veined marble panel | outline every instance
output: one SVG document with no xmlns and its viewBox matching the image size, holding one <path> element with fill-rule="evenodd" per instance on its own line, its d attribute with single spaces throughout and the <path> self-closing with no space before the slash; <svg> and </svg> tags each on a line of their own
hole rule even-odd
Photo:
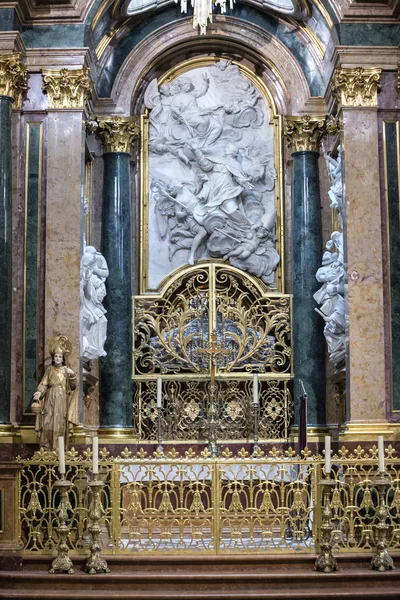
<svg viewBox="0 0 400 600">
<path fill-rule="evenodd" d="M 218 258 L 259 277 L 271 287 L 275 287 L 275 270 L 280 258 L 275 248 L 275 203 L 274 128 L 265 99 L 251 81 L 237 67 L 224 59 L 212 65 L 195 68 L 160 86 L 154 79 L 147 89 L 145 100 L 150 112 L 149 151 L 148 274 L 148 287 L 154 290 L 168 274 L 185 263 L 192 264 L 202 258 Z"/>
</svg>

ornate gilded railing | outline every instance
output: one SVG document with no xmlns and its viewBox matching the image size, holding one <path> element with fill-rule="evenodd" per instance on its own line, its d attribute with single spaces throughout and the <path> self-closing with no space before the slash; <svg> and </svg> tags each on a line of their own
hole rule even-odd
<svg viewBox="0 0 400 600">
<path fill-rule="evenodd" d="M 198 455 L 190 448 L 182 456 L 173 448 L 165 456 L 156 451 L 151 457 L 141 448 L 134 456 L 128 448 L 115 458 L 104 448 L 100 453 L 100 476 L 105 483 L 102 493 L 102 547 L 105 554 L 156 553 L 287 553 L 294 552 L 313 553 L 318 550 L 322 508 L 320 480 L 323 476 L 323 459 L 320 455 L 312 456 L 306 448 L 301 458 L 291 449 L 279 453 L 275 448 L 265 454 L 260 450 L 257 457 L 253 457 L 243 448 L 234 457 L 227 447 L 219 458 L 213 458 L 206 449 Z M 373 527 L 377 502 L 377 492 L 373 483 L 377 470 L 377 451 L 375 447 L 367 451 L 358 448 L 351 453 L 344 447 L 332 459 L 332 475 L 337 483 L 332 498 L 334 551 L 370 551 L 373 546 Z M 20 543 L 26 553 L 51 554 L 57 543 L 56 525 L 59 506 L 58 492 L 53 487 L 58 472 L 55 453 L 38 452 L 29 460 L 20 460 L 19 493 Z M 88 525 L 89 490 L 87 483 L 91 465 L 89 449 L 80 455 L 72 448 L 67 454 L 67 477 L 74 485 L 71 490 L 69 512 L 71 524 L 69 542 L 72 552 L 85 555 L 89 546 Z M 400 462 L 390 445 L 386 450 L 386 467 L 390 485 L 386 491 L 386 501 L 389 511 L 389 548 L 400 549 Z"/>
</svg>

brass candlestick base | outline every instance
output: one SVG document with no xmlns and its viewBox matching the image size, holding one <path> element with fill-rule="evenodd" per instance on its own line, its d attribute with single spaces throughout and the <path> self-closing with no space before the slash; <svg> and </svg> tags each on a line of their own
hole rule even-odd
<svg viewBox="0 0 400 600">
<path fill-rule="evenodd" d="M 314 570 L 321 572 L 328 573 L 333 571 L 337 571 L 337 562 L 332 553 L 332 548 L 331 535 L 333 530 L 332 517 L 332 512 L 330 502 L 331 495 L 333 490 L 336 486 L 336 481 L 332 479 L 325 479 L 320 482 L 320 485 L 323 486 L 323 497 L 325 497 L 325 502 L 322 515 L 321 536 L 320 545 L 321 551 L 317 558 L 316 558 Z"/>
<path fill-rule="evenodd" d="M 88 528 L 91 538 L 90 551 L 90 555 L 86 562 L 85 571 L 90 574 L 103 573 L 110 573 L 106 560 L 101 555 L 100 537 L 102 531 L 100 523 L 103 513 L 103 509 L 100 497 L 101 490 L 105 485 L 103 481 L 97 479 L 99 475 L 94 475 L 94 479 L 87 484 L 91 488 L 92 497 L 89 512 L 89 518 L 90 524 Z"/>
<path fill-rule="evenodd" d="M 69 549 L 67 542 L 71 528 L 67 525 L 68 515 L 68 504 L 69 506 L 68 491 L 71 488 L 73 484 L 69 481 L 65 479 L 65 475 L 61 475 L 61 478 L 54 483 L 54 487 L 59 489 L 60 497 L 60 507 L 59 511 L 57 532 L 59 536 L 59 542 L 57 548 L 57 556 L 53 561 L 49 573 L 52 574 L 60 572 L 74 573 L 73 564 L 68 555 Z"/>
<path fill-rule="evenodd" d="M 390 526 L 386 523 L 389 513 L 385 501 L 385 491 L 390 484 L 390 479 L 386 478 L 384 473 L 379 473 L 378 478 L 372 481 L 372 485 L 378 489 L 379 499 L 379 505 L 376 512 L 375 539 L 376 552 L 371 561 L 371 569 L 383 572 L 389 570 L 395 569 L 393 561 L 387 550 L 387 531 Z"/>
</svg>

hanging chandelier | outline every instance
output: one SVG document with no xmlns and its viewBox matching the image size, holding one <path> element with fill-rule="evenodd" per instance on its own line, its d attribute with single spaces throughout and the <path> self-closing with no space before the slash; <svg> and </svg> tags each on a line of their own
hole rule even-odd
<svg viewBox="0 0 400 600">
<path fill-rule="evenodd" d="M 191 5 L 193 8 L 193 28 L 199 27 L 201 36 L 206 34 L 207 24 L 213 22 L 213 8 L 219 6 L 220 8 L 221 14 L 226 14 L 227 0 L 190 0 Z M 186 14 L 187 10 L 188 0 L 175 0 L 176 4 L 180 1 L 181 12 Z M 235 0 L 229 0 L 230 9 L 232 10 L 235 2 Z"/>
</svg>

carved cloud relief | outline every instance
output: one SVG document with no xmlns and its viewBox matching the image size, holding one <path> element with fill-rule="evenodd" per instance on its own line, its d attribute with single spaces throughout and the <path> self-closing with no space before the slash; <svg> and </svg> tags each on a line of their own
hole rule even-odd
<svg viewBox="0 0 400 600">
<path fill-rule="evenodd" d="M 186 263 L 192 264 L 203 257 L 224 259 L 234 266 L 259 277 L 271 287 L 275 287 L 275 271 L 280 259 L 275 247 L 275 202 L 274 135 L 265 100 L 250 80 L 241 73 L 237 66 L 222 60 L 211 66 L 195 68 L 160 87 L 154 79 L 146 90 L 145 102 L 150 111 L 149 156 L 149 286 L 154 289 L 169 272 Z"/>
</svg>

